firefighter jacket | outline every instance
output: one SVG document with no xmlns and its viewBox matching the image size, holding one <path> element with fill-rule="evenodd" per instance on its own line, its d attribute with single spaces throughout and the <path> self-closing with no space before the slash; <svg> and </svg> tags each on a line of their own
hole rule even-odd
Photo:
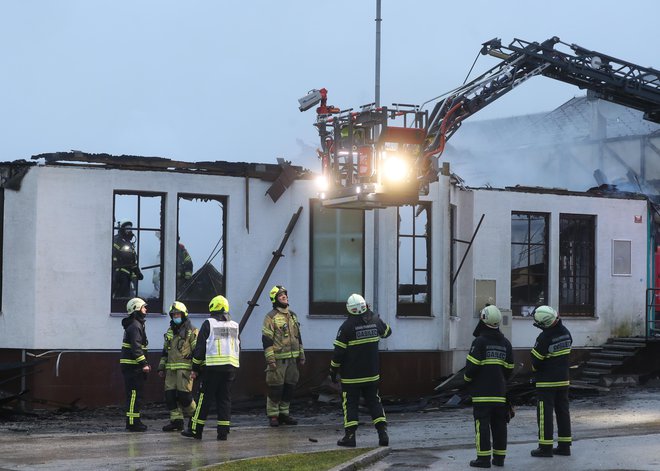
<svg viewBox="0 0 660 471">
<path fill-rule="evenodd" d="M 379 340 L 388 337 L 392 334 L 391 328 L 374 313 L 369 310 L 361 315 L 349 315 L 348 319 L 341 325 L 334 342 L 334 353 L 331 363 L 331 368 L 339 371 L 342 384 L 358 384 L 376 381 L 380 380 L 379 369 Z"/>
<path fill-rule="evenodd" d="M 214 315 L 204 321 L 199 331 L 197 342 L 193 355 L 192 364 L 193 371 L 199 372 L 202 366 L 211 367 L 216 367 L 220 370 L 232 370 L 239 367 L 240 342 L 239 335 L 239 326 L 236 322 L 231 320 L 228 314 L 223 314 L 218 316 Z"/>
<path fill-rule="evenodd" d="M 113 237 L 112 265 L 114 270 L 123 272 L 132 277 L 137 277 L 140 272 L 138 267 L 135 246 L 131 240 L 127 240 L 120 235 L 122 234 L 118 234 Z"/>
<path fill-rule="evenodd" d="M 170 327 L 164 335 L 164 342 L 161 357 L 158 368 L 159 371 L 172 370 L 192 370 L 192 357 L 197 341 L 198 330 L 191 323 L 189 319 L 187 319 L 178 326 L 171 321 Z"/>
<path fill-rule="evenodd" d="M 120 365 L 127 367 L 142 367 L 148 365 L 146 357 L 148 342 L 145 329 L 145 316 L 139 312 L 135 312 L 122 320 L 122 324 L 124 331 L 121 352 Z"/>
<path fill-rule="evenodd" d="M 288 308 L 276 307 L 265 316 L 262 328 L 262 342 L 267 363 L 282 359 L 288 359 L 292 358 L 304 360 L 305 356 L 300 329 L 300 324 L 295 313 Z"/>
<path fill-rule="evenodd" d="M 512 348 L 511 344 L 498 329 L 494 329 L 487 326 L 480 320 L 473 334 L 476 338 L 472 343 L 466 362 L 464 374 L 464 379 L 470 386 L 471 395 L 473 404 L 488 403 L 506 403 L 506 381 L 511 376 L 514 366 Z"/>
<path fill-rule="evenodd" d="M 551 388 L 568 387 L 570 383 L 569 378 L 569 359 L 572 343 L 572 336 L 568 330 L 559 319 L 555 325 L 549 328 L 543 330 L 537 338 L 535 345 L 531 351 L 532 359 L 532 368 L 536 373 L 536 388 Z"/>
</svg>

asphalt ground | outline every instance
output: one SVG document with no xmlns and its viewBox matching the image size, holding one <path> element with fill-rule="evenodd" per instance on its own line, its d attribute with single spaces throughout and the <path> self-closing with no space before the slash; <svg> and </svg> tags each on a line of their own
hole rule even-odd
<svg viewBox="0 0 660 471">
<path fill-rule="evenodd" d="M 300 405 L 300 423 L 296 426 L 269 427 L 261 412 L 235 413 L 231 421 L 234 425 L 227 441 L 217 441 L 212 426 L 201 441 L 181 437 L 178 433 L 164 433 L 159 430 L 168 421 L 165 411 L 145 410 L 144 421 L 150 427 L 146 433 L 131 433 L 123 431 L 124 423 L 118 409 L 108 409 L 103 413 L 88 411 L 15 418 L 0 422 L 0 470 L 186 470 L 237 459 L 294 452 L 322 451 L 336 448 L 336 441 L 342 434 L 340 407 L 320 407 L 318 413 L 310 413 L 310 407 Z M 574 446 L 572 457 L 530 458 L 529 451 L 536 447 L 535 407 L 520 406 L 509 427 L 509 444 L 505 469 L 534 470 L 560 468 L 567 470 L 660 470 L 660 388 L 640 388 L 613 392 L 605 395 L 571 401 Z M 388 413 L 391 453 L 368 469 L 379 470 L 437 469 L 450 470 L 470 469 L 467 462 L 475 457 L 473 424 L 471 407 L 423 412 Z M 357 437 L 359 447 L 377 447 L 377 434 L 364 413 Z"/>
</svg>

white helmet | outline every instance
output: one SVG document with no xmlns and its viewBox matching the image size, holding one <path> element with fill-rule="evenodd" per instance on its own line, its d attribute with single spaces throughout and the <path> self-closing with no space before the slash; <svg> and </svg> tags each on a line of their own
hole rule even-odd
<svg viewBox="0 0 660 471">
<path fill-rule="evenodd" d="M 480 318 L 483 323 L 487 326 L 491 328 L 496 329 L 500 326 L 502 319 L 502 315 L 500 311 L 496 306 L 492 305 L 488 305 L 481 310 L 480 314 Z"/>
<path fill-rule="evenodd" d="M 348 312 L 353 315 L 361 315 L 367 311 L 367 305 L 365 299 L 361 295 L 357 294 L 352 294 L 348 299 L 346 305 Z"/>
<path fill-rule="evenodd" d="M 146 301 L 140 298 L 136 297 L 129 300 L 126 306 L 127 313 L 130 314 L 133 312 L 141 310 L 142 307 L 147 305 Z"/>
<path fill-rule="evenodd" d="M 554 324 L 558 317 L 556 310 L 549 306 L 544 305 L 536 308 L 534 312 L 534 325 L 539 328 L 543 329 L 551 327 Z"/>
</svg>

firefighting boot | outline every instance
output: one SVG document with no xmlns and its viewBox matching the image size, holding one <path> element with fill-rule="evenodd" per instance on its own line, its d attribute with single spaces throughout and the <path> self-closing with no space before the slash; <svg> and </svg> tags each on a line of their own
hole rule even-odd
<svg viewBox="0 0 660 471">
<path fill-rule="evenodd" d="M 486 456 L 479 456 L 476 460 L 472 460 L 468 463 L 471 467 L 484 468 L 490 468 L 491 466 L 491 462 L 490 457 Z"/>
<path fill-rule="evenodd" d="M 569 456 L 571 455 L 571 451 L 570 444 L 564 443 L 559 443 L 557 447 L 553 448 L 553 451 L 552 449 L 554 455 Z"/>
<path fill-rule="evenodd" d="M 379 446 L 388 446 L 389 444 L 389 437 L 387 431 L 387 425 L 385 422 L 381 422 L 375 425 L 378 433 L 379 442 Z"/>
<path fill-rule="evenodd" d="M 183 419 L 176 419 L 171 421 L 162 428 L 162 431 L 165 432 L 179 431 L 183 431 L 184 427 Z"/>
<path fill-rule="evenodd" d="M 278 419 L 279 424 L 282 425 L 297 425 L 298 421 L 293 418 L 289 415 L 279 414 Z"/>
<path fill-rule="evenodd" d="M 337 441 L 337 445 L 347 447 L 356 447 L 356 427 L 345 427 L 345 433 L 344 437 Z"/>
<path fill-rule="evenodd" d="M 229 433 L 229 426 L 225 425 L 219 425 L 221 426 L 217 426 L 217 440 L 226 441 Z"/>
<path fill-rule="evenodd" d="M 272 427 L 278 427 L 280 423 L 277 416 L 270 416 L 268 417 L 269 421 L 269 425 Z"/>
<path fill-rule="evenodd" d="M 531 456 L 534 457 L 553 457 L 553 450 L 551 445 L 540 445 L 538 448 L 531 451 Z"/>
<path fill-rule="evenodd" d="M 187 429 L 181 432 L 182 436 L 190 438 L 194 438 L 200 440 L 202 439 L 202 437 L 204 425 L 197 424 L 195 429 L 193 431 L 192 425 L 192 421 L 190 421 L 190 422 Z"/>
<path fill-rule="evenodd" d="M 146 432 L 147 428 L 147 426 L 141 422 L 140 418 L 138 417 L 139 418 L 134 418 L 132 425 L 127 417 L 126 422 L 126 429 L 130 432 Z"/>
<path fill-rule="evenodd" d="M 499 455 L 494 455 L 492 459 L 492 463 L 494 466 L 503 467 L 504 465 L 505 456 Z"/>
</svg>

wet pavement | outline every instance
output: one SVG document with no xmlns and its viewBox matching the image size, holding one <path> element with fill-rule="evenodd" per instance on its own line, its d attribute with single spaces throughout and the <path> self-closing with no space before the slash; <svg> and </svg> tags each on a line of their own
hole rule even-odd
<svg viewBox="0 0 660 471">
<path fill-rule="evenodd" d="M 340 411 L 338 410 L 301 418 L 298 426 L 267 427 L 264 416 L 252 414 L 235 414 L 232 421 L 234 425 L 227 442 L 216 441 L 213 428 L 209 429 L 201 441 L 183 438 L 177 433 L 164 433 L 159 430 L 167 420 L 145 416 L 144 422 L 151 428 L 145 433 L 124 433 L 122 419 L 81 419 L 71 413 L 54 421 L 32 422 L 0 422 L 0 470 L 69 470 L 76 469 L 119 470 L 185 470 L 235 459 L 284 453 L 320 451 L 336 448 L 336 440 L 342 435 Z M 632 389 L 611 395 L 573 401 L 571 405 L 574 443 L 573 456 L 548 459 L 530 458 L 529 451 L 536 446 L 535 408 L 521 405 L 509 427 L 509 447 L 505 469 L 541 470 L 559 467 L 568 470 L 660 470 L 660 456 L 657 452 L 660 441 L 660 389 Z M 474 457 L 474 434 L 470 407 L 421 413 L 388 414 L 392 453 L 384 459 L 368 468 L 372 470 L 438 469 L 449 470 L 470 469 L 467 462 Z M 371 424 L 365 424 L 358 429 L 358 446 L 373 447 L 377 445 L 377 436 Z"/>
</svg>

